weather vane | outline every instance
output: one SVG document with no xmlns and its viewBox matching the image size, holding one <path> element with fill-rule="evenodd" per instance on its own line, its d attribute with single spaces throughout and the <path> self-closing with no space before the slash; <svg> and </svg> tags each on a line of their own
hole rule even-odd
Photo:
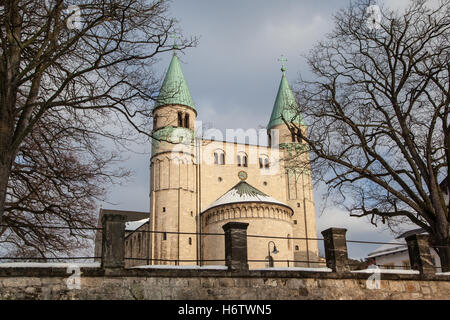
<svg viewBox="0 0 450 320">
<path fill-rule="evenodd" d="M 285 62 L 289 61 L 285 58 L 284 57 L 282 54 L 281 57 L 277 60 L 281 62 L 281 71 L 284 72 L 286 71 L 286 69 L 284 65 L 284 61 Z"/>
</svg>

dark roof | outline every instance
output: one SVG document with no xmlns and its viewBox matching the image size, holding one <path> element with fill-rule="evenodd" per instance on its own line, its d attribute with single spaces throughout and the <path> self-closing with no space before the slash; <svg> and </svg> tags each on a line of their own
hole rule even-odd
<svg viewBox="0 0 450 320">
<path fill-rule="evenodd" d="M 396 238 L 396 239 L 405 238 L 411 235 L 417 234 L 421 234 L 426 232 L 426 230 L 422 228 L 418 228 L 416 229 L 410 230 L 403 233 L 397 237 Z"/>
</svg>

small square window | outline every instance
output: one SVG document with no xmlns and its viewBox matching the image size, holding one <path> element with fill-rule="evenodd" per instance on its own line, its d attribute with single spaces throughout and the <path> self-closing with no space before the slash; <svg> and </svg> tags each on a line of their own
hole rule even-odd
<svg viewBox="0 0 450 320">
<path fill-rule="evenodd" d="M 293 224 L 297 224 L 297 220 L 292 221 L 295 223 Z"/>
<path fill-rule="evenodd" d="M 162 212 L 166 212 L 166 208 L 164 206 L 162 209 Z"/>
</svg>

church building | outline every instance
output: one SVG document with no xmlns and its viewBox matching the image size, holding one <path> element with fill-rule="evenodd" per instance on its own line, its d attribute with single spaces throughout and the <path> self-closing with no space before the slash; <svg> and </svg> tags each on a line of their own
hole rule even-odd
<svg viewBox="0 0 450 320">
<path fill-rule="evenodd" d="M 150 161 L 150 213 L 100 209 L 100 221 L 103 214 L 120 213 L 127 216 L 125 252 L 127 266 L 168 264 L 173 265 L 225 265 L 224 231 L 221 227 L 229 222 L 247 222 L 249 268 L 311 266 L 306 261 L 318 261 L 318 253 L 314 201 L 308 151 L 307 146 L 297 139 L 296 130 L 306 130 L 306 126 L 285 75 L 285 67 L 281 68 L 281 81 L 272 111 L 267 108 L 269 146 L 235 141 L 206 139 L 197 136 L 196 119 L 198 114 L 175 49 L 153 110 L 152 150 Z M 100 254 L 100 236 L 96 238 L 96 257 Z"/>
</svg>

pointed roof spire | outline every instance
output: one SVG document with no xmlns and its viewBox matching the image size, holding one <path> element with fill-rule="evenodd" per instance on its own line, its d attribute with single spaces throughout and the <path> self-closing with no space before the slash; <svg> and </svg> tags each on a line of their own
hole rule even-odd
<svg viewBox="0 0 450 320">
<path fill-rule="evenodd" d="M 157 100 L 155 104 L 155 108 L 163 105 L 174 104 L 184 105 L 190 107 L 195 110 L 195 106 L 182 70 L 181 66 L 175 50 L 171 61 L 158 95 Z M 176 49 L 176 42 L 174 42 L 174 49 Z"/>
<path fill-rule="evenodd" d="M 305 125 L 304 121 L 300 113 L 299 108 L 293 93 L 286 78 L 285 73 L 286 69 L 283 63 L 287 61 L 282 55 L 278 61 L 282 62 L 281 72 L 282 70 L 282 75 L 276 99 L 274 105 L 269 123 L 266 129 L 270 129 L 279 124 L 284 124 L 283 118 L 287 122 L 293 123 L 301 125 Z"/>
</svg>

